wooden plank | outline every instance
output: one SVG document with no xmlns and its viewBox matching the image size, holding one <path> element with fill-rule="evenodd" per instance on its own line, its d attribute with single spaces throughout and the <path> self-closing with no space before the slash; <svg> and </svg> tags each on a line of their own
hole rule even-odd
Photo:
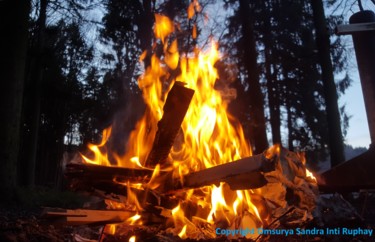
<svg viewBox="0 0 375 242">
<path fill-rule="evenodd" d="M 164 112 L 162 119 L 158 123 L 158 129 L 154 139 L 153 145 L 151 150 L 148 156 L 146 161 L 145 166 L 150 167 L 154 167 L 158 164 L 163 164 L 167 158 L 170 151 L 173 145 L 175 138 L 179 132 L 180 128 L 189 106 L 194 93 L 194 90 L 187 88 L 183 86 L 184 84 L 180 82 L 175 82 L 172 88 L 168 94 L 165 104 L 163 108 Z"/>
<path fill-rule="evenodd" d="M 332 168 L 317 176 L 318 185 L 321 192 L 333 193 L 334 192 L 351 192 L 358 191 L 364 189 L 375 189 L 375 147 L 371 146 L 369 150 L 358 156 L 353 158 L 352 159 Z"/>
<path fill-rule="evenodd" d="M 375 31 L 375 23 L 357 23 L 359 24 L 354 24 L 338 25 L 336 28 L 336 34 L 339 35 L 343 35 L 352 34 L 360 32 L 369 31 Z"/>
</svg>

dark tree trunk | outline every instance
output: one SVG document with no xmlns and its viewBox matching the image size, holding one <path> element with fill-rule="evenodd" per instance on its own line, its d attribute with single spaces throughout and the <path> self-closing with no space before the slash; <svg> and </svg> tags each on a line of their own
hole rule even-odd
<svg viewBox="0 0 375 242">
<path fill-rule="evenodd" d="M 36 163 L 38 152 L 40 119 L 41 109 L 42 83 L 44 72 L 45 59 L 44 54 L 45 38 L 46 18 L 47 0 L 41 0 L 40 3 L 38 25 L 37 54 L 34 68 L 31 82 L 33 83 L 32 85 L 31 102 L 29 107 L 32 111 L 31 126 L 31 134 L 30 141 L 28 149 L 29 149 L 29 156 L 25 158 L 28 160 L 27 165 L 28 170 L 27 175 L 27 185 L 31 186 L 31 187 L 35 185 L 35 177 Z"/>
<path fill-rule="evenodd" d="M 151 52 L 153 32 L 152 30 L 153 24 L 153 19 L 154 17 L 152 11 L 152 5 L 151 0 L 143 0 L 143 12 L 139 17 L 138 21 L 139 25 L 138 39 L 140 40 L 140 46 L 142 50 L 147 50 L 147 54 L 145 59 L 144 60 L 145 68 L 147 68 L 151 63 Z"/>
<path fill-rule="evenodd" d="M 266 6 L 266 1 L 263 1 L 263 5 L 266 12 L 265 20 L 264 25 L 265 29 L 263 43 L 264 41 L 265 63 L 265 73 L 267 84 L 268 99 L 268 103 L 270 115 L 270 123 L 271 127 L 272 139 L 273 144 L 281 144 L 281 133 L 280 129 L 281 125 L 280 108 L 280 91 L 278 85 L 277 75 L 277 71 L 274 64 L 272 64 L 272 42 L 271 27 L 270 20 L 271 22 L 271 17 L 268 11 L 271 11 L 271 8 Z M 274 45 L 277 43 L 273 43 Z"/>
<path fill-rule="evenodd" d="M 258 69 L 257 62 L 256 43 L 254 37 L 253 21 L 250 17 L 252 16 L 249 1 L 243 0 L 239 0 L 240 17 L 242 21 L 243 49 L 244 53 L 243 53 L 245 65 L 247 71 L 249 87 L 249 97 L 250 109 L 252 128 L 252 135 L 251 133 L 254 149 L 254 154 L 260 153 L 264 151 L 268 146 L 266 132 L 264 108 L 264 98 L 260 86 Z"/>
<path fill-rule="evenodd" d="M 266 73 L 267 80 L 268 98 L 270 113 L 270 121 L 272 136 L 272 140 L 273 144 L 281 144 L 281 133 L 280 126 L 281 128 L 280 106 L 280 102 L 279 91 L 277 85 L 277 79 L 276 75 L 272 74 L 271 75 L 267 74 Z"/>
<path fill-rule="evenodd" d="M 0 123 L 1 130 L 0 145 L 0 191 L 2 198 L 10 195 L 17 183 L 17 166 L 19 150 L 21 140 L 20 138 L 21 116 L 25 70 L 27 43 L 28 17 L 30 5 L 29 1 L 17 0 L 5 0 L 0 2 L 0 30 L 1 34 L 0 43 L 1 52 L 0 59 L 0 79 L 2 83 L 1 94 L 1 110 L 2 116 Z"/>
<path fill-rule="evenodd" d="M 294 150 L 293 139 L 293 134 L 294 130 L 292 122 L 293 118 L 292 113 L 290 100 L 288 98 L 286 101 L 287 116 L 287 120 L 288 136 L 288 149 L 292 151 Z"/>
<path fill-rule="evenodd" d="M 324 86 L 324 92 L 326 104 L 326 108 L 329 134 L 329 144 L 331 160 L 331 166 L 337 165 L 345 160 L 343 141 L 338 103 L 338 97 L 336 87 L 334 80 L 333 71 L 330 53 L 330 38 L 326 22 L 324 11 L 323 2 L 320 0 L 312 0 L 311 4 L 313 11 L 314 24 L 316 29 L 316 40 L 321 68 L 322 79 Z"/>
<path fill-rule="evenodd" d="M 270 115 L 270 123 L 271 127 L 272 139 L 273 144 L 281 144 L 281 133 L 280 129 L 281 125 L 280 110 L 280 103 L 279 92 L 277 84 L 277 78 L 275 74 L 275 70 L 272 68 L 272 64 L 270 62 L 270 55 L 269 50 L 265 40 L 265 53 L 266 51 L 265 60 L 265 64 L 266 72 L 265 74 L 267 81 L 268 103 Z"/>
</svg>

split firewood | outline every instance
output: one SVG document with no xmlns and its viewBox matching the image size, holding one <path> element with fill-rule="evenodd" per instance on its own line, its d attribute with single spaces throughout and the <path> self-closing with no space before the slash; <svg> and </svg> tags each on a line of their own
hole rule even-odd
<svg viewBox="0 0 375 242">
<path fill-rule="evenodd" d="M 154 208 L 142 212 L 118 210 L 105 210 L 71 209 L 49 208 L 45 208 L 42 213 L 42 217 L 56 223 L 63 223 L 69 225 L 102 225 L 107 224 L 122 223 L 127 221 L 134 216 L 138 214 L 141 216 L 143 224 L 161 224 L 165 222 L 166 218 L 162 216 L 160 209 Z"/>
<path fill-rule="evenodd" d="M 189 106 L 194 93 L 194 90 L 184 87 L 182 82 L 176 82 L 175 83 L 169 93 L 167 98 L 163 109 L 164 113 L 162 119 L 158 123 L 158 128 L 153 144 L 152 148 L 149 154 L 145 164 L 148 167 L 154 167 L 158 164 L 163 164 L 167 158 L 173 145 L 175 139 L 178 133 Z"/>
<path fill-rule="evenodd" d="M 70 225 L 79 225 L 96 224 L 119 223 L 125 221 L 135 215 L 136 215 L 136 211 L 131 211 L 97 210 L 93 210 L 77 209 L 75 210 L 69 209 L 49 208 L 45 208 L 42 214 L 42 217 L 56 222 L 57 223 L 64 223 Z"/>
<path fill-rule="evenodd" d="M 174 190 L 190 188 L 197 188 L 213 184 L 217 185 L 221 182 L 226 182 L 230 186 L 232 190 L 241 190 L 258 188 L 265 185 L 267 181 L 262 174 L 262 172 L 267 172 L 275 170 L 275 164 L 277 159 L 277 155 L 267 158 L 265 154 L 260 154 L 238 160 L 213 167 L 203 170 L 188 174 L 183 177 L 183 182 L 175 185 Z"/>
</svg>

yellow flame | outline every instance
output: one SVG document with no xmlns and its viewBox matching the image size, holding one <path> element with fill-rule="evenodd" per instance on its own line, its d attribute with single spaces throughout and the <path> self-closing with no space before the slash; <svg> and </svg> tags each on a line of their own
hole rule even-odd
<svg viewBox="0 0 375 242">
<path fill-rule="evenodd" d="M 142 221 L 140 221 L 141 217 L 141 215 L 137 214 L 127 219 L 126 222 L 130 225 L 134 225 L 136 224 L 141 225 L 142 223 Z"/>
<path fill-rule="evenodd" d="M 212 207 L 207 219 L 208 222 L 213 223 L 219 216 L 219 211 L 224 214 L 226 213 L 222 211 L 228 208 L 228 207 L 225 200 L 223 192 L 223 183 L 221 183 L 219 187 L 214 186 L 212 190 L 211 197 L 211 201 Z"/>
<path fill-rule="evenodd" d="M 181 239 L 186 239 L 187 238 L 186 233 L 187 225 L 184 225 L 184 226 L 181 231 L 178 235 Z"/>
<path fill-rule="evenodd" d="M 317 180 L 315 176 L 314 176 L 312 172 L 310 172 L 306 167 L 306 177 L 307 177 L 315 181 L 316 183 L 317 181 Z"/>
<path fill-rule="evenodd" d="M 136 236 L 132 235 L 134 236 L 132 236 L 129 238 L 129 242 L 136 242 Z"/>
</svg>

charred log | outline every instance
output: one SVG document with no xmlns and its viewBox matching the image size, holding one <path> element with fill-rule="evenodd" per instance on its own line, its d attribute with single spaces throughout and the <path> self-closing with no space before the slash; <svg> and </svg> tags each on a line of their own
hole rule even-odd
<svg viewBox="0 0 375 242">
<path fill-rule="evenodd" d="M 145 163 L 147 167 L 154 167 L 158 164 L 163 164 L 167 158 L 171 148 L 178 133 L 194 93 L 194 90 L 184 87 L 182 83 L 176 81 L 169 93 L 167 98 L 163 109 L 164 113 L 162 119 L 158 123 L 158 128 L 153 144 L 152 148 Z"/>
<path fill-rule="evenodd" d="M 128 197 L 128 189 L 126 184 L 118 184 L 113 182 L 107 181 L 102 181 L 98 182 L 92 181 L 80 181 L 79 179 L 75 179 L 71 182 L 70 186 L 73 190 L 77 191 L 86 192 L 94 196 L 100 197 L 106 199 L 113 200 L 117 202 L 122 202 L 124 197 Z M 179 201 L 177 198 L 160 193 L 160 192 L 148 189 L 140 189 L 130 188 L 132 193 L 135 194 L 138 199 L 142 205 L 151 204 L 169 209 L 172 209 L 178 205 Z"/>
<path fill-rule="evenodd" d="M 81 180 L 104 181 L 113 181 L 115 180 L 119 182 L 132 181 L 137 182 L 143 181 L 147 181 L 151 177 L 153 172 L 152 170 L 135 168 L 113 167 L 96 165 L 78 164 L 66 164 L 65 176 L 70 179 L 77 178 Z"/>
</svg>

